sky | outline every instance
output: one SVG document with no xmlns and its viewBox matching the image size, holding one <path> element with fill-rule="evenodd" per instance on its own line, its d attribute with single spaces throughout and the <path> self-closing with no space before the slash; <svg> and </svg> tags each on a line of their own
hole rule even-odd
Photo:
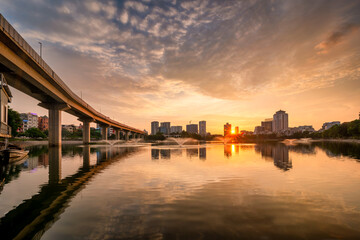
<svg viewBox="0 0 360 240">
<path fill-rule="evenodd" d="M 275 112 L 281 109 L 289 113 L 289 126 L 312 125 L 318 130 L 327 121 L 350 121 L 358 118 L 360 108 L 360 1 L 309 1 L 286 0 L 282 1 L 233 1 L 229 0 L 197 1 L 97 1 L 1 0 L 0 12 L 15 28 L 35 50 L 39 51 L 39 41 L 43 47 L 43 58 L 71 89 L 97 110 L 118 121 L 140 129 L 150 130 L 150 121 L 170 121 L 172 125 L 185 125 L 203 120 L 207 120 L 207 131 L 217 135 L 223 133 L 223 125 L 227 122 L 244 130 L 252 130 L 266 118 L 271 118 Z M 12 88 L 14 97 L 10 106 L 20 112 L 35 112 L 40 115 L 47 114 L 46 110 L 38 106 L 36 100 Z M 75 117 L 64 112 L 62 122 L 79 124 Z"/>
</svg>

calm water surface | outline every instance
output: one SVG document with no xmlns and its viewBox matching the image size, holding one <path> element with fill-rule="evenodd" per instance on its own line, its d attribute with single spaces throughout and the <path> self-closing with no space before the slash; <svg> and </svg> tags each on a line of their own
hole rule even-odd
<svg viewBox="0 0 360 240">
<path fill-rule="evenodd" d="M 212 144 L 181 147 L 173 146 L 64 146 L 60 149 L 41 146 L 30 148 L 30 156 L 25 162 L 0 167 L 0 239 L 187 239 L 360 239 L 360 145 L 329 143 L 318 143 L 310 145 L 286 146 L 282 144 L 234 144 L 222 145 Z"/>
</svg>

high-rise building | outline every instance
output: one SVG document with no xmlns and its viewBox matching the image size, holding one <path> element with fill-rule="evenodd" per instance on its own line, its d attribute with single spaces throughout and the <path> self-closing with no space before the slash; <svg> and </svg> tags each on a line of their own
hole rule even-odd
<svg viewBox="0 0 360 240">
<path fill-rule="evenodd" d="M 168 135 L 167 128 L 165 127 L 159 127 L 159 132 L 163 134 L 164 135 Z"/>
<path fill-rule="evenodd" d="M 41 131 L 48 130 L 49 120 L 50 119 L 46 116 L 41 116 L 43 117 L 38 117 L 38 127 Z"/>
<path fill-rule="evenodd" d="M 156 134 L 159 130 L 159 123 L 158 121 L 155 121 L 151 122 L 151 135 L 156 135 Z"/>
<path fill-rule="evenodd" d="M 230 135 L 231 133 L 231 124 L 227 123 L 224 125 L 224 136 Z"/>
<path fill-rule="evenodd" d="M 189 133 L 193 133 L 198 134 L 198 125 L 196 124 L 190 124 L 186 125 L 186 131 Z"/>
<path fill-rule="evenodd" d="M 160 122 L 160 127 L 163 128 L 167 129 L 164 131 L 166 132 L 162 132 L 166 135 L 169 135 L 170 133 L 170 122 L 162 122 L 161 124 Z"/>
<path fill-rule="evenodd" d="M 267 119 L 265 119 L 265 120 L 261 122 L 261 127 L 264 127 L 264 131 L 267 132 L 272 132 L 273 130 L 272 126 L 273 124 L 273 119 L 271 118 Z"/>
<path fill-rule="evenodd" d="M 170 129 L 170 133 L 181 133 L 182 131 L 182 126 L 171 126 Z"/>
<path fill-rule="evenodd" d="M 23 128 L 22 128 L 24 132 L 29 129 L 32 128 L 38 128 L 38 118 L 37 114 L 33 113 L 21 113 L 20 116 L 23 122 Z"/>
<path fill-rule="evenodd" d="M 239 127 L 237 125 L 235 128 L 235 133 L 236 135 L 239 134 Z"/>
<path fill-rule="evenodd" d="M 201 136 L 205 136 L 206 134 L 206 121 L 199 121 L 199 133 Z"/>
<path fill-rule="evenodd" d="M 285 111 L 279 110 L 273 115 L 272 130 L 274 132 L 280 132 L 288 129 L 288 115 Z"/>
</svg>

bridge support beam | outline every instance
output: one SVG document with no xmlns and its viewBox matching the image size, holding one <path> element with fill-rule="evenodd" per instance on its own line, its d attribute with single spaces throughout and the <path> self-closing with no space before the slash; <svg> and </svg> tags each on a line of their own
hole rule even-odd
<svg viewBox="0 0 360 240">
<path fill-rule="evenodd" d="M 48 135 L 49 142 L 49 146 L 61 146 L 62 141 L 61 140 L 61 127 L 61 111 L 71 108 L 66 104 L 48 103 L 40 103 L 39 106 L 46 107 L 49 111 L 49 137 Z"/>
<path fill-rule="evenodd" d="M 129 141 L 130 131 L 125 131 L 125 141 Z"/>
</svg>

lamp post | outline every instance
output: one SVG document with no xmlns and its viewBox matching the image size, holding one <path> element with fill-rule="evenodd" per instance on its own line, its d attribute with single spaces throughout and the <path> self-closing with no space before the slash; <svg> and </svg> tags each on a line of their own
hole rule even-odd
<svg viewBox="0 0 360 240">
<path fill-rule="evenodd" d="M 40 46 L 40 56 L 42 59 L 42 43 L 40 42 L 38 42 Z"/>
</svg>

